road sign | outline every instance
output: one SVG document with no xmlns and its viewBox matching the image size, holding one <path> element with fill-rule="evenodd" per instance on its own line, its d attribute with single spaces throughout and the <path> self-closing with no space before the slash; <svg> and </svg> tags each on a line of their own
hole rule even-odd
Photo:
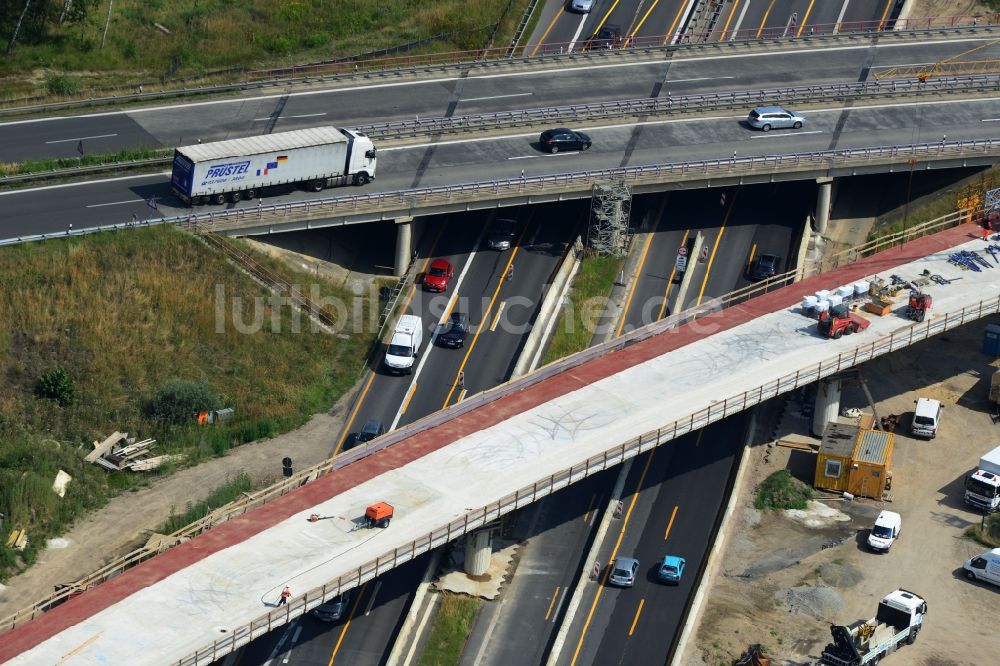
<svg viewBox="0 0 1000 666">
<path fill-rule="evenodd" d="M 688 261 L 687 257 L 680 254 L 675 258 L 675 268 L 676 272 L 681 273 L 686 272 L 687 261 Z"/>
<path fill-rule="evenodd" d="M 703 262 L 707 260 L 709 252 L 708 246 L 704 246 L 701 251 L 700 256 L 700 261 Z"/>
<path fill-rule="evenodd" d="M 688 250 L 686 246 L 680 246 L 677 252 L 678 256 L 683 257 L 687 257 L 688 255 Z"/>
</svg>

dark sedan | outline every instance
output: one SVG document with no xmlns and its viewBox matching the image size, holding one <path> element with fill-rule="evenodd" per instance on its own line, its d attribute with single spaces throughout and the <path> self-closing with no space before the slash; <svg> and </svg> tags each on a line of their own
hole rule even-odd
<svg viewBox="0 0 1000 666">
<path fill-rule="evenodd" d="M 461 312 L 453 312 L 448 321 L 437 337 L 439 344 L 449 347 L 456 348 L 464 347 L 464 343 L 469 331 L 468 315 Z"/>
<path fill-rule="evenodd" d="M 586 150 L 590 148 L 592 144 L 592 140 L 589 136 L 582 132 L 571 130 L 567 128 L 556 128 L 549 129 L 541 133 L 539 142 L 542 149 L 550 153 L 557 153 L 562 150 Z"/>
<path fill-rule="evenodd" d="M 762 281 L 768 279 L 777 275 L 780 269 L 781 260 L 778 256 L 771 254 L 762 254 L 757 256 L 752 265 L 750 272 L 750 278 L 754 281 Z"/>
</svg>

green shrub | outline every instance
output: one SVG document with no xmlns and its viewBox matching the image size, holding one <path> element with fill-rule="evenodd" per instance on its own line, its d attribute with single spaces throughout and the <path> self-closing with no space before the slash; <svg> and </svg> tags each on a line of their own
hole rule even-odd
<svg viewBox="0 0 1000 666">
<path fill-rule="evenodd" d="M 768 508 L 777 510 L 790 509 L 805 509 L 807 501 L 813 498 L 813 489 L 792 476 L 788 470 L 784 469 L 775 472 L 766 478 L 761 484 L 758 489 L 754 504 L 755 508 L 760 509 Z"/>
<path fill-rule="evenodd" d="M 36 382 L 35 393 L 40 397 L 50 399 L 65 407 L 73 403 L 75 389 L 73 381 L 64 368 L 58 367 L 38 377 Z"/>
<path fill-rule="evenodd" d="M 70 96 L 76 94 L 79 89 L 79 85 L 76 80 L 66 75 L 60 74 L 50 74 L 46 80 L 46 90 L 50 95 L 57 96 Z"/>
<path fill-rule="evenodd" d="M 161 387 L 149 405 L 149 411 L 150 415 L 172 424 L 191 423 L 200 411 L 208 411 L 216 409 L 220 403 L 214 391 L 206 383 L 184 380 L 174 380 Z"/>
</svg>

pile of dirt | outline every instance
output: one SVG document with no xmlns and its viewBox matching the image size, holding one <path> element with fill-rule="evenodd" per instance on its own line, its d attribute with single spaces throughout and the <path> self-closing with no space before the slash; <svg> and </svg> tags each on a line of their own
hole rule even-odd
<svg viewBox="0 0 1000 666">
<path fill-rule="evenodd" d="M 776 600 L 783 602 L 788 608 L 788 612 L 794 614 L 807 614 L 820 619 L 836 617 L 843 607 L 843 601 L 839 594 L 832 588 L 825 585 L 800 585 L 774 594 Z"/>
</svg>

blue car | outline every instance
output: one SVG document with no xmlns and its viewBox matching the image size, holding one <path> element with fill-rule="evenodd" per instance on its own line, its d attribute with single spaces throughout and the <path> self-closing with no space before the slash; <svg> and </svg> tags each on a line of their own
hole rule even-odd
<svg viewBox="0 0 1000 666">
<path fill-rule="evenodd" d="M 679 584 L 685 567 L 686 562 L 684 558 L 668 555 L 664 557 L 658 571 L 658 576 L 661 581 L 674 584 Z"/>
</svg>

